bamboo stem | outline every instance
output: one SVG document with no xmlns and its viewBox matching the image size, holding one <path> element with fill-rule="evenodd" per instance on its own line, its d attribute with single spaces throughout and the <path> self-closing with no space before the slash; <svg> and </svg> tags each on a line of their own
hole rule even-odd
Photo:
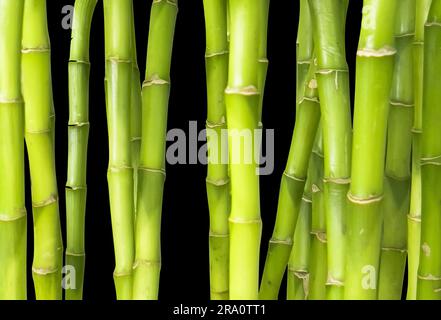
<svg viewBox="0 0 441 320">
<path fill-rule="evenodd" d="M 20 54 L 23 19 L 24 0 L 14 1 L 0 0 L 0 71 L 0 124 L 0 245 L 0 300 L 23 300 L 27 298 L 26 275 L 26 234 L 27 230 L 25 200 L 24 155 L 24 107 L 20 84 L 21 71 L 20 64 L 21 58 Z"/>
<path fill-rule="evenodd" d="M 223 132 L 226 128 L 226 114 L 224 93 L 228 79 L 228 50 L 227 27 L 227 0 L 208 1 L 204 0 L 205 23 L 206 29 L 206 52 L 205 56 L 207 75 L 207 133 L 208 155 L 209 159 L 206 183 L 208 201 L 210 216 L 209 248 L 210 256 L 210 284 L 211 300 L 228 300 L 229 296 L 229 235 L 228 218 L 230 211 L 230 195 L 228 169 L 228 164 L 222 163 L 222 157 L 229 150 L 224 150 L 222 143 Z"/>
<path fill-rule="evenodd" d="M 425 27 L 424 66 L 424 77 L 421 150 L 422 207 L 420 258 L 418 273 L 417 294 L 417 299 L 441 299 L 441 244 L 439 233 L 441 222 L 441 196 L 439 192 L 441 185 L 441 141 L 439 137 L 440 133 L 441 109 L 439 102 L 441 98 L 441 92 L 438 87 L 432 84 L 437 83 L 441 69 L 441 0 L 433 0 L 430 9 Z"/>
<path fill-rule="evenodd" d="M 74 11 L 71 46 L 69 64 L 69 103 L 70 109 L 68 128 L 68 176 L 66 186 L 66 209 L 67 231 L 66 264 L 75 268 L 75 278 L 76 282 L 66 289 L 65 296 L 67 300 L 81 300 L 83 295 L 83 288 L 85 261 L 85 249 L 84 245 L 85 229 L 85 219 L 87 188 L 87 155 L 89 128 L 89 76 L 90 72 L 89 49 L 90 30 L 93 13 L 98 0 L 76 0 Z"/>
<path fill-rule="evenodd" d="M 131 33 L 132 23 L 131 19 L 132 11 L 132 0 L 104 0 L 105 41 L 106 71 L 106 104 L 109 139 L 109 157 L 108 180 L 113 236 L 114 241 L 115 263 L 114 279 L 116 290 L 117 298 L 125 300 L 132 298 L 132 269 L 134 258 L 134 200 L 133 190 L 134 192 L 132 158 L 131 153 L 130 106 L 132 71 L 132 42 Z"/>
<path fill-rule="evenodd" d="M 418 0 L 416 3 L 415 32 L 413 53 L 414 57 L 414 95 L 415 99 L 414 116 L 414 121 L 412 131 L 412 158 L 410 208 L 408 219 L 408 237 L 407 241 L 408 247 L 408 257 L 407 300 L 416 300 L 417 282 L 419 259 L 421 229 L 421 169 L 420 165 L 421 149 L 422 115 L 423 93 L 424 46 L 424 27 L 430 6 L 432 0 Z"/>
<path fill-rule="evenodd" d="M 54 142 L 54 117 L 51 77 L 50 45 L 48 31 L 45 0 L 25 0 L 22 48 L 22 77 L 23 93 L 25 104 L 25 136 L 29 159 L 32 188 L 32 202 L 34 218 L 34 258 L 32 267 L 35 291 L 37 299 L 62 299 L 61 279 L 63 248 L 59 215 L 58 194 L 55 165 Z"/>
<path fill-rule="evenodd" d="M 394 43 L 395 15 L 397 4 L 397 0 L 364 0 L 362 25 L 357 56 L 357 62 L 352 163 L 352 181 L 348 195 L 350 206 L 347 222 L 348 235 L 347 236 L 345 294 L 346 299 L 377 299 L 378 278 L 383 216 L 382 208 L 385 152 L 390 91 L 392 80 L 395 52 Z"/>
<path fill-rule="evenodd" d="M 411 150 L 412 140 L 412 126 L 414 110 L 413 75 L 413 42 L 415 26 L 415 0 L 403 0 L 398 7 L 396 23 L 395 39 L 397 50 L 390 100 L 390 107 L 388 123 L 387 142 L 383 208 L 384 212 L 383 234 L 379 280 L 378 298 L 382 300 L 401 300 L 407 252 L 407 215 L 409 211 Z"/>
<path fill-rule="evenodd" d="M 162 205 L 165 174 L 165 150 L 168 104 L 170 85 L 170 70 L 173 41 L 178 5 L 177 0 L 158 0 L 153 2 L 151 12 L 147 56 L 147 64 L 145 80 L 142 86 L 142 133 L 140 157 L 138 176 L 137 213 L 135 227 L 135 235 L 136 255 L 133 267 L 134 273 L 134 280 L 133 299 L 158 299 L 159 282 L 161 263 L 161 253 L 160 240 Z"/>
<path fill-rule="evenodd" d="M 277 299 L 282 279 L 290 256 L 292 245 L 292 239 L 294 234 L 306 180 L 308 164 L 320 115 L 320 111 L 317 96 L 316 81 L 314 77 L 314 67 L 311 63 L 312 59 L 312 35 L 310 34 L 311 22 L 309 9 L 307 1 L 303 0 L 301 4 L 301 8 L 297 44 L 297 85 L 296 120 L 287 163 L 281 182 L 275 227 L 269 246 L 259 295 L 260 299 Z"/>
</svg>

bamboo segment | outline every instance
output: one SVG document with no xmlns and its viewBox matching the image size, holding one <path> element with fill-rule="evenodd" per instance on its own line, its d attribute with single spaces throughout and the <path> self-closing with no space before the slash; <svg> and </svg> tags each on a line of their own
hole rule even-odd
<svg viewBox="0 0 441 320">
<path fill-rule="evenodd" d="M 415 26 L 415 0 L 403 0 L 397 8 L 395 39 L 397 50 L 390 100 L 390 107 L 388 123 L 387 142 L 383 208 L 384 212 L 383 234 L 379 281 L 378 298 L 382 300 L 401 300 L 407 252 L 407 215 L 409 211 L 411 149 L 412 141 L 412 126 L 414 110 L 413 73 L 413 42 Z"/>
<path fill-rule="evenodd" d="M 24 0 L 16 1 L 0 0 L 0 71 L 0 124 L 0 245 L 0 300 L 23 300 L 27 298 L 26 275 L 26 235 L 27 229 L 25 201 L 24 153 L 24 108 L 20 82 L 21 70 L 20 66 L 21 56 L 20 52 L 23 20 Z"/>
<path fill-rule="evenodd" d="M 209 159 L 206 184 L 210 216 L 209 249 L 210 253 L 210 284 L 211 300 L 228 300 L 229 296 L 229 235 L 228 218 L 230 211 L 230 197 L 228 169 L 228 165 L 221 160 L 228 151 L 223 149 L 222 140 L 223 132 L 226 128 L 225 90 L 228 79 L 228 50 L 227 27 L 227 0 L 204 0 L 205 23 L 206 29 L 206 50 L 207 98 L 207 127 L 208 155 Z"/>
<path fill-rule="evenodd" d="M 323 130 L 324 156 L 324 197 L 327 226 L 328 275 L 327 284 L 327 299 L 342 299 L 345 268 L 345 240 L 346 196 L 350 182 L 351 126 L 351 119 L 349 85 L 349 76 L 345 50 L 345 29 L 346 7 L 343 2 L 328 0 L 310 0 L 314 34 L 317 56 L 317 78 L 319 91 Z"/>
<path fill-rule="evenodd" d="M 441 92 L 435 84 L 439 79 L 441 69 L 441 0 L 433 0 L 430 9 L 425 27 L 424 68 L 423 111 L 422 117 L 421 156 L 422 200 L 422 210 L 420 256 L 418 275 L 417 299 L 441 299 L 441 244 L 439 233 L 441 226 L 441 196 L 439 192 L 441 185 L 441 141 L 439 137 L 440 133 L 441 109 L 439 102 Z"/>
<path fill-rule="evenodd" d="M 258 61 L 258 91 L 261 93 L 260 96 L 258 112 L 258 118 L 261 122 L 262 116 L 264 93 L 265 87 L 268 68 L 269 62 L 267 56 L 267 42 L 268 22 L 269 8 L 270 0 L 257 0 L 257 6 L 260 6 L 259 11 L 259 33 L 258 31 L 259 38 Z"/>
<path fill-rule="evenodd" d="M 307 1 L 303 0 L 301 4 L 301 8 L 297 44 L 297 109 L 296 122 L 287 163 L 280 187 L 276 221 L 272 237 L 269 246 L 259 295 L 260 299 L 277 299 L 282 279 L 291 253 L 292 241 L 301 204 L 307 173 L 308 163 L 311 153 L 315 134 L 319 121 L 320 113 L 317 95 L 316 81 L 314 75 L 314 67 L 311 63 L 312 59 L 312 36 L 309 32 L 311 25 L 310 14 Z"/>
<path fill-rule="evenodd" d="M 69 288 L 65 288 L 65 300 L 82 300 L 85 262 L 85 252 L 84 241 L 87 186 L 86 182 L 88 138 L 89 132 L 89 76 L 90 72 L 89 49 L 90 30 L 93 13 L 98 0 L 76 0 L 75 5 L 72 31 L 71 50 L 69 64 L 69 103 L 70 109 L 68 128 L 69 149 L 68 158 L 68 176 L 66 186 L 66 209 L 67 231 L 66 265 L 74 266 L 76 283 L 71 283 Z"/>
<path fill-rule="evenodd" d="M 56 178 L 54 144 L 54 117 L 51 77 L 50 47 L 46 13 L 46 0 L 25 0 L 22 48 L 22 77 L 23 93 L 25 104 L 25 136 L 29 159 L 32 188 L 32 197 L 34 220 L 34 257 L 32 270 L 36 295 L 37 299 L 62 299 L 61 279 L 63 248 L 59 216 L 57 183 Z"/>
<path fill-rule="evenodd" d="M 315 144 L 312 156 L 312 166 L 315 168 L 314 173 L 311 177 L 312 185 L 312 213 L 311 236 L 310 271 L 308 300 L 325 300 L 326 298 L 327 265 L 327 246 L 326 223 L 326 219 L 324 202 L 323 181 L 324 164 L 323 145 L 323 136 L 321 125 L 317 131 Z"/>
<path fill-rule="evenodd" d="M 147 65 L 145 79 L 142 88 L 142 133 L 140 159 L 138 173 L 137 213 L 135 225 L 135 237 L 136 255 L 133 267 L 134 273 L 133 299 L 157 299 L 158 295 L 161 260 L 160 238 L 163 189 L 165 177 L 165 150 L 168 103 L 170 87 L 170 69 L 175 25 L 178 8 L 177 0 L 158 0 L 153 2 L 151 12 L 147 56 Z"/>
<path fill-rule="evenodd" d="M 134 258 L 134 232 L 133 228 L 134 222 L 134 194 L 133 173 L 131 152 L 130 107 L 132 72 L 132 40 L 130 36 L 132 25 L 131 19 L 132 11 L 132 0 L 104 0 L 105 39 L 106 71 L 106 104 L 109 140 L 109 153 L 108 180 L 111 214 L 115 256 L 115 267 L 114 276 L 117 298 L 125 300 L 132 298 L 132 269 Z"/>
<path fill-rule="evenodd" d="M 412 171 L 411 182 L 410 211 L 408 217 L 408 237 L 407 241 L 408 247 L 408 275 L 407 300 L 416 300 L 417 283 L 421 230 L 421 169 L 420 165 L 421 149 L 422 115 L 423 93 L 424 46 L 424 26 L 430 6 L 432 0 L 417 0 L 416 4 L 415 33 L 413 53 L 414 59 L 414 97 L 415 101 L 414 114 L 414 119 L 412 131 Z"/>
<path fill-rule="evenodd" d="M 395 52 L 394 45 L 395 15 L 397 1 L 365 0 L 364 4 L 361 33 L 357 56 L 356 88 L 355 97 L 354 129 L 352 161 L 352 180 L 348 196 L 350 203 L 347 224 L 348 229 L 345 292 L 345 299 L 376 299 L 383 218 L 382 210 L 384 168 L 385 151 L 390 91 L 391 87 Z M 382 28 L 376 28 L 381 22 Z"/>
</svg>

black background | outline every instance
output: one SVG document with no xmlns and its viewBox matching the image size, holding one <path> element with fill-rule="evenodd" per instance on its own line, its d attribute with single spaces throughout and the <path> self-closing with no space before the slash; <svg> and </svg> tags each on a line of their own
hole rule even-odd
<svg viewBox="0 0 441 320">
<path fill-rule="evenodd" d="M 176 301 L 209 300 L 208 235 L 208 212 L 205 187 L 206 168 L 202 165 L 168 165 L 164 194 L 162 237 L 162 266 L 160 290 L 160 300 Z M 115 299 L 112 274 L 114 267 L 113 244 L 111 228 L 107 182 L 108 148 L 106 116 L 104 97 L 104 38 L 102 1 L 98 2 L 93 19 L 91 38 L 91 55 L 90 134 L 88 160 L 88 196 L 86 222 L 86 268 L 84 298 L 90 300 Z M 296 38 L 298 19 L 298 0 L 272 0 L 270 7 L 268 39 L 268 57 L 270 61 L 264 100 L 263 123 L 265 127 L 275 129 L 275 168 L 272 175 L 261 177 L 261 207 L 263 226 L 261 253 L 261 272 L 263 268 L 268 243 L 274 224 L 280 179 L 287 159 L 295 117 L 295 76 Z M 205 36 L 202 0 L 180 0 L 176 27 L 171 76 L 172 82 L 169 111 L 168 128 L 181 128 L 188 133 L 188 121 L 197 120 L 199 130 L 204 129 L 206 114 L 205 63 L 204 59 Z M 54 100 L 56 113 L 56 159 L 58 183 L 60 196 L 60 213 L 65 244 L 65 204 L 64 187 L 66 180 L 67 162 L 68 85 L 67 66 L 70 44 L 70 30 L 63 29 L 61 22 L 64 16 L 61 9 L 66 5 L 73 5 L 73 0 L 48 0 L 48 16 L 52 50 L 52 69 Z M 350 1 L 347 26 L 347 56 L 351 77 L 351 91 L 353 95 L 356 50 L 360 26 L 362 1 Z M 142 79 L 144 76 L 145 62 L 151 1 L 134 0 L 138 58 Z M 28 298 L 34 299 L 31 271 L 32 257 L 32 223 L 29 173 L 27 173 L 28 238 Z M 281 298 L 285 296 L 284 285 L 281 290 Z"/>
</svg>

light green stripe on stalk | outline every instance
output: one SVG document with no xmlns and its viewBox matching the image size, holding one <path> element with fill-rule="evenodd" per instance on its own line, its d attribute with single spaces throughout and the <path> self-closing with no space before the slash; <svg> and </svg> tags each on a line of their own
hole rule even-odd
<svg viewBox="0 0 441 320">
<path fill-rule="evenodd" d="M 314 67 L 312 63 L 312 36 L 310 32 L 311 24 L 310 14 L 307 1 L 303 0 L 301 4 L 301 9 L 297 42 L 297 79 L 296 124 L 294 130 L 289 154 L 285 170 L 281 180 L 276 220 L 272 237 L 269 246 L 259 295 L 260 299 L 277 299 L 282 279 L 290 256 L 292 245 L 292 239 L 294 234 L 306 180 L 308 164 L 312 148 L 315 133 L 317 129 L 320 113 L 317 96 L 316 81 L 314 75 Z"/>
<path fill-rule="evenodd" d="M 424 46 L 424 26 L 430 6 L 432 0 L 417 0 L 416 5 L 415 30 L 414 47 L 413 51 L 414 61 L 414 93 L 415 97 L 414 118 L 412 133 L 412 158 L 410 208 L 408 219 L 408 237 L 407 241 L 408 247 L 408 273 L 407 300 L 416 300 L 417 278 L 419 259 L 421 228 L 421 169 L 420 165 L 421 149 L 422 115 L 423 93 Z"/>
<path fill-rule="evenodd" d="M 222 159 L 227 152 L 222 144 L 222 136 L 226 126 L 225 90 L 228 79 L 228 56 L 227 21 L 227 0 L 205 0 L 204 5 L 206 36 L 206 54 L 205 52 L 207 91 L 207 127 L 208 155 L 209 159 L 206 183 L 208 201 L 210 216 L 209 248 L 210 258 L 210 284 L 211 300 L 228 300 L 229 296 L 229 232 L 228 219 L 230 211 L 230 195 L 228 169 L 228 164 L 223 163 Z"/>
<path fill-rule="evenodd" d="M 117 298 L 125 300 L 132 298 L 132 269 L 134 258 L 134 234 L 133 230 L 134 218 L 133 172 L 131 151 L 130 106 L 132 71 L 132 45 L 131 30 L 132 0 L 104 0 L 105 41 L 106 71 L 106 104 L 109 141 L 109 153 L 108 180 L 115 258 L 114 280 Z"/>
<path fill-rule="evenodd" d="M 0 7 L 0 134 L 0 271 L 0 300 L 24 300 L 27 296 L 26 261 L 27 254 L 26 241 L 26 233 L 27 229 L 26 222 L 24 165 L 24 108 L 21 90 L 20 76 L 21 46 L 24 1 L 0 0 Z"/>
<path fill-rule="evenodd" d="M 345 43 L 345 23 L 347 3 L 331 0 L 309 0 L 312 14 L 314 39 L 317 55 L 317 77 L 322 119 L 324 152 L 324 199 L 327 225 L 327 244 L 328 266 L 327 293 L 327 299 L 343 299 L 343 286 L 345 279 L 345 229 L 347 205 L 346 195 L 349 187 L 351 147 L 351 117 L 349 87 L 349 74 L 346 60 Z"/>
<path fill-rule="evenodd" d="M 75 283 L 71 283 L 71 287 L 66 287 L 65 300 L 81 300 L 83 295 L 83 286 L 85 262 L 85 246 L 84 242 L 85 232 L 85 219 L 87 186 L 86 182 L 87 164 L 87 154 L 89 130 L 89 76 L 90 72 L 89 49 L 90 32 L 92 16 L 98 0 L 76 0 L 75 5 L 72 30 L 70 56 L 68 68 L 69 74 L 69 112 L 68 135 L 68 169 L 66 188 L 66 212 L 67 230 L 66 265 L 75 267 Z"/>
<path fill-rule="evenodd" d="M 441 185 L 441 142 L 440 135 L 441 107 L 439 103 L 441 96 L 441 90 L 434 84 L 438 83 L 441 70 L 441 0 L 433 0 L 430 9 L 425 27 L 424 66 L 424 79 L 422 125 L 421 150 L 422 208 L 420 259 L 418 272 L 417 299 L 441 299 L 441 241 L 440 237 L 441 219 L 441 196 L 439 192 Z"/>
<path fill-rule="evenodd" d="M 350 201 L 350 207 L 347 220 L 347 233 L 345 295 L 345 299 L 377 299 L 377 293 L 383 216 L 382 211 L 383 187 L 387 123 L 395 53 L 394 42 L 395 20 L 397 0 L 364 0 L 362 24 L 359 45 L 357 53 L 357 62 L 353 143 L 352 154 L 352 180 L 348 197 Z"/>
<path fill-rule="evenodd" d="M 134 271 L 134 283 L 133 298 L 153 300 L 158 298 L 159 283 L 161 263 L 161 251 L 160 240 L 163 191 L 165 176 L 165 152 L 168 106 L 170 86 L 170 70 L 174 33 L 178 7 L 177 0 L 158 0 L 153 2 L 151 11 L 147 55 L 147 65 L 144 82 L 142 88 L 142 133 L 140 159 L 138 171 L 138 180 L 137 211 L 135 227 L 135 235 L 136 255 L 133 267 Z"/>
<path fill-rule="evenodd" d="M 398 7 L 396 23 L 395 39 L 397 50 L 390 100 L 390 107 L 388 125 L 383 209 L 384 215 L 382 247 L 380 269 L 378 298 L 382 300 L 401 300 L 407 252 L 407 241 L 406 237 L 407 227 L 407 215 L 409 211 L 411 149 L 412 141 L 412 127 L 414 111 L 413 72 L 413 44 L 415 25 L 415 0 L 403 0 Z"/>
</svg>

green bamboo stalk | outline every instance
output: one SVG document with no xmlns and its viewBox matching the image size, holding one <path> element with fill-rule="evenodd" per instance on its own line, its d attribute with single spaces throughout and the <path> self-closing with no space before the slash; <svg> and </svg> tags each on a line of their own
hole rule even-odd
<svg viewBox="0 0 441 320">
<path fill-rule="evenodd" d="M 349 76 L 345 48 L 345 23 L 347 2 L 330 0 L 310 0 L 314 34 L 317 56 L 317 77 L 322 118 L 324 151 L 324 199 L 326 216 L 328 265 L 327 294 L 327 299 L 342 299 L 345 273 L 345 222 L 347 213 L 346 197 L 350 182 L 351 130 L 351 116 L 349 86 Z"/>
<path fill-rule="evenodd" d="M 422 210 L 420 256 L 418 275 L 417 294 L 417 299 L 441 299 L 441 243 L 439 234 L 441 225 L 441 196 L 439 192 L 441 185 L 441 141 L 439 137 L 440 133 L 441 109 L 439 102 L 441 98 L 441 92 L 435 84 L 439 81 L 439 75 L 441 71 L 441 0 L 433 0 L 430 9 L 425 27 L 424 69 L 423 110 L 422 118 L 421 155 L 422 201 Z"/>
<path fill-rule="evenodd" d="M 258 299 L 259 263 L 259 254 L 262 224 L 260 214 L 259 180 L 258 171 L 258 159 L 255 159 L 256 148 L 260 148 L 260 144 L 256 141 L 255 133 L 259 123 L 258 110 L 259 103 L 258 58 L 259 41 L 255 39 L 259 32 L 259 15 L 260 6 L 256 6 L 255 0 L 229 0 L 230 16 L 230 47 L 228 85 L 226 91 L 226 103 L 230 165 L 231 189 L 231 211 L 229 220 L 230 234 L 230 300 Z"/>
<path fill-rule="evenodd" d="M 272 237 L 270 241 L 261 284 L 259 298 L 264 299 L 277 299 L 282 279 L 290 256 L 292 245 L 292 238 L 294 234 L 306 180 L 308 164 L 320 115 L 316 86 L 316 82 L 314 78 L 314 69 L 311 65 L 313 44 L 310 32 L 311 25 L 310 14 L 307 1 L 302 0 L 297 43 L 297 104 L 296 121 L 286 168 L 281 180 L 276 220 Z"/>
<path fill-rule="evenodd" d="M 408 236 L 407 240 L 408 250 L 408 273 L 407 300 L 416 300 L 417 282 L 419 259 L 421 229 L 421 169 L 420 165 L 421 149 L 422 115 L 423 93 L 424 46 L 424 26 L 430 6 L 432 0 L 417 0 L 416 5 L 415 29 L 414 50 L 413 48 L 414 61 L 414 98 L 415 102 L 414 113 L 414 119 L 412 131 L 412 165 L 411 182 L 410 211 L 408 217 Z"/>
<path fill-rule="evenodd" d="M 311 232 L 311 242 L 310 265 L 309 269 L 310 273 L 309 284 L 309 300 L 325 300 L 326 298 L 327 265 L 327 247 L 326 220 L 324 198 L 324 185 L 323 181 L 324 167 L 323 140 L 323 133 L 321 124 L 317 131 L 315 143 L 312 155 L 312 165 L 315 169 L 314 174 L 311 178 L 312 182 L 312 209 Z"/>
<path fill-rule="evenodd" d="M 89 76 L 90 72 L 89 49 L 89 43 L 91 23 L 97 0 L 76 0 L 74 9 L 69 66 L 69 103 L 70 109 L 68 128 L 68 174 L 66 186 L 66 210 L 67 232 L 67 246 L 65 255 L 66 265 L 75 267 L 75 283 L 71 283 L 70 287 L 66 289 L 65 296 L 66 300 L 82 300 L 85 262 L 85 249 L 84 245 L 85 229 L 85 219 L 87 188 L 86 174 L 87 170 L 87 155 L 89 128 Z"/>
<path fill-rule="evenodd" d="M 147 65 L 145 79 L 142 88 L 142 133 L 140 159 L 138 174 L 137 214 L 135 228 L 135 235 L 136 255 L 133 267 L 134 271 L 134 286 L 133 295 L 134 299 L 157 299 L 158 295 L 161 260 L 160 238 L 163 189 L 165 177 L 165 150 L 168 104 L 170 85 L 170 69 L 175 25 L 178 8 L 177 0 L 158 0 L 153 2 L 151 12 L 147 56 Z"/>
<path fill-rule="evenodd" d="M 25 104 L 25 136 L 29 159 L 32 188 L 32 202 L 34 218 L 34 258 L 32 268 L 36 299 L 62 299 L 61 277 L 63 254 L 63 248 L 59 215 L 57 182 L 56 178 L 54 144 L 54 118 L 51 76 L 50 45 L 48 31 L 45 0 L 26 0 L 24 10 L 24 17 L 22 47 L 22 77 L 23 93 Z"/>
<path fill-rule="evenodd" d="M 397 6 L 397 0 L 364 0 L 362 25 L 357 56 L 353 147 L 352 160 L 352 180 L 348 197 L 350 204 L 347 220 L 347 247 L 345 289 L 345 299 L 377 299 L 379 262 L 381 247 L 382 225 L 383 220 L 382 209 L 385 152 L 390 93 L 393 73 L 395 51 L 394 44 L 395 14 Z"/>
<path fill-rule="evenodd" d="M 137 200 L 136 200 L 138 181 L 138 170 L 141 141 L 142 107 L 142 92 L 139 66 L 138 68 L 137 56 L 136 35 L 135 28 L 134 9 L 132 4 L 131 26 L 132 66 L 131 95 L 130 108 L 131 150 L 132 154 L 131 156 L 134 178 L 134 203 L 135 217 L 136 215 Z"/>
<path fill-rule="evenodd" d="M 105 41 L 106 71 L 106 103 L 109 140 L 109 154 L 108 181 L 116 267 L 115 265 L 114 278 L 117 298 L 125 300 L 132 298 L 132 269 L 134 258 L 134 191 L 131 149 L 130 106 L 132 71 L 132 45 L 131 30 L 132 0 L 104 0 Z"/>
<path fill-rule="evenodd" d="M 258 61 L 258 91 L 261 93 L 259 102 L 258 117 L 259 121 L 261 121 L 262 117 L 264 94 L 265 87 L 268 68 L 269 62 L 267 56 L 267 42 L 268 24 L 268 20 L 270 0 L 257 0 L 257 6 L 259 6 L 259 30 L 258 34 L 259 38 Z"/>
<path fill-rule="evenodd" d="M 415 0 L 403 0 L 398 7 L 396 22 L 395 39 L 397 50 L 390 100 L 390 107 L 388 123 L 386 161 L 384 187 L 384 199 L 383 206 L 384 214 L 383 233 L 379 280 L 378 298 L 382 300 L 401 300 L 407 252 L 407 216 L 409 212 L 410 192 L 410 176 L 413 116 L 414 112 L 413 71 L 413 44 L 415 25 Z"/>
<path fill-rule="evenodd" d="M 24 0 L 14 1 L 0 0 L 0 71 L 0 124 L 0 184 L 0 300 L 23 300 L 27 298 L 26 275 L 26 234 L 27 226 L 26 221 L 24 167 L 24 108 L 20 84 L 21 70 L 20 64 L 21 60 L 21 42 L 23 19 Z"/>
<path fill-rule="evenodd" d="M 222 162 L 222 155 L 226 152 L 222 145 L 222 135 L 226 127 L 226 114 L 224 94 L 228 79 L 228 50 L 227 27 L 227 0 L 204 0 L 204 4 L 206 35 L 206 52 L 205 57 L 206 61 L 207 93 L 207 126 L 208 155 L 209 159 L 206 183 L 208 201 L 210 216 L 209 248 L 210 256 L 210 284 L 211 300 L 228 300 L 229 296 L 229 236 L 228 219 L 230 211 L 230 197 L 228 169 L 228 164 Z"/>
</svg>

